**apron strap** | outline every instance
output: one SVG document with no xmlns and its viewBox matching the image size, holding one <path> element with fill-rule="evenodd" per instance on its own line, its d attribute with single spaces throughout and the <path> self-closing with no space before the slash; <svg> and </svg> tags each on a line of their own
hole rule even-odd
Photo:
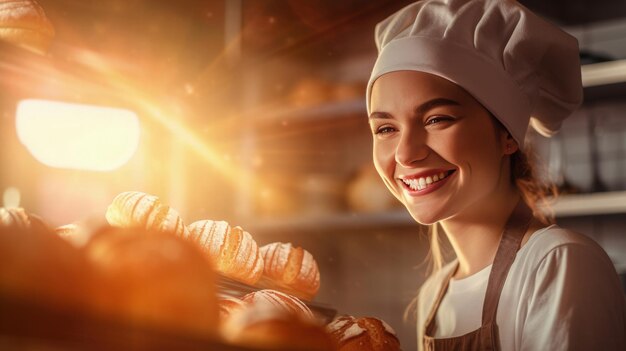
<svg viewBox="0 0 626 351">
<path fill-rule="evenodd" d="M 442 300 L 446 293 L 448 288 L 449 283 L 452 277 L 456 271 L 458 267 L 458 262 L 452 268 L 443 282 L 443 284 L 435 300 L 428 316 L 425 322 L 424 335 L 434 335 L 435 319 L 436 313 Z"/>
<path fill-rule="evenodd" d="M 482 321 L 483 326 L 491 322 L 495 323 L 498 304 L 505 281 L 510 268 L 514 261 L 517 253 L 520 248 L 523 237 L 527 230 L 532 219 L 532 211 L 521 198 L 517 205 L 508 219 L 503 232 L 501 240 L 496 253 L 490 274 L 483 306 Z"/>
</svg>

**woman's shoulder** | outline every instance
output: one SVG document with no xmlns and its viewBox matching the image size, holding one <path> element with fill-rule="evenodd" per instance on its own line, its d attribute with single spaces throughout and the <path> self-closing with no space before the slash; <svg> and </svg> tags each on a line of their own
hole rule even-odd
<svg viewBox="0 0 626 351">
<path fill-rule="evenodd" d="M 519 250 L 518 255 L 528 268 L 528 265 L 536 267 L 549 259 L 555 261 L 572 259 L 574 257 L 579 260 L 589 261 L 593 261 L 597 264 L 608 265 L 612 267 L 612 262 L 601 246 L 593 239 L 585 235 L 570 229 L 560 227 L 557 225 L 551 225 L 537 231 L 532 235 L 527 243 Z"/>
</svg>

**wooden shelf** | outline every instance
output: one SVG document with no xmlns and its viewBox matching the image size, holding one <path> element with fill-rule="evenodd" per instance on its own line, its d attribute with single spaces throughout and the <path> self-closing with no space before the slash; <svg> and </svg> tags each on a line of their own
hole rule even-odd
<svg viewBox="0 0 626 351">
<path fill-rule="evenodd" d="M 357 116 L 367 116 L 366 107 L 364 98 L 362 99 L 349 100 L 325 103 L 308 107 L 288 107 L 265 113 L 261 112 L 258 119 L 261 123 L 274 122 L 280 121 L 299 122 L 327 120 Z"/>
<path fill-rule="evenodd" d="M 323 215 L 295 217 L 260 218 L 244 221 L 251 224 L 245 227 L 250 229 L 250 231 L 294 231 L 294 233 L 307 230 L 326 231 L 355 230 L 360 229 L 399 226 L 419 226 L 404 209 L 380 213 L 342 213 Z"/>
<path fill-rule="evenodd" d="M 246 227 L 253 231 L 291 231 L 295 233 L 306 231 L 334 231 L 368 229 L 374 229 L 388 227 L 404 227 L 409 226 L 420 227 L 405 209 L 402 209 L 381 213 L 342 213 L 312 216 L 264 218 L 248 219 L 242 223 L 249 223 Z M 626 191 L 569 195 L 561 195 L 552 206 L 555 217 L 591 216 L 596 215 L 626 213 Z"/>
<path fill-rule="evenodd" d="M 590 87 L 626 82 L 626 59 L 624 60 L 619 60 L 582 65 L 581 69 L 582 83 L 585 88 Z"/>
<path fill-rule="evenodd" d="M 626 213 L 626 191 L 616 191 L 614 192 L 604 192 L 584 194 L 566 195 L 561 195 L 552 206 L 556 217 L 586 216 L 591 215 Z"/>
</svg>

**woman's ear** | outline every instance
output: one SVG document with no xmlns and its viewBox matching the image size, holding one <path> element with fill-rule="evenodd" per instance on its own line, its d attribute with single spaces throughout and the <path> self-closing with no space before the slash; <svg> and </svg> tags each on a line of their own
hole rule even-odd
<svg viewBox="0 0 626 351">
<path fill-rule="evenodd" d="M 504 131 L 503 136 L 503 149 L 504 155 L 510 155 L 518 151 L 519 150 L 519 146 L 517 142 L 516 142 L 508 131 Z"/>
</svg>

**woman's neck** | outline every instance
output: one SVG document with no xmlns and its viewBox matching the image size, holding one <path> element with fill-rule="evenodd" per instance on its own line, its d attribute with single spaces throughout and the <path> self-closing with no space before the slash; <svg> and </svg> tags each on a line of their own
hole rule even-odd
<svg viewBox="0 0 626 351">
<path fill-rule="evenodd" d="M 479 203 L 474 204 L 463 212 L 441 222 L 443 228 L 454 250 L 459 261 L 459 266 L 453 278 L 459 279 L 469 276 L 492 264 L 497 250 L 504 227 L 520 198 L 520 193 L 513 187 L 507 191 L 499 191 Z"/>
</svg>

